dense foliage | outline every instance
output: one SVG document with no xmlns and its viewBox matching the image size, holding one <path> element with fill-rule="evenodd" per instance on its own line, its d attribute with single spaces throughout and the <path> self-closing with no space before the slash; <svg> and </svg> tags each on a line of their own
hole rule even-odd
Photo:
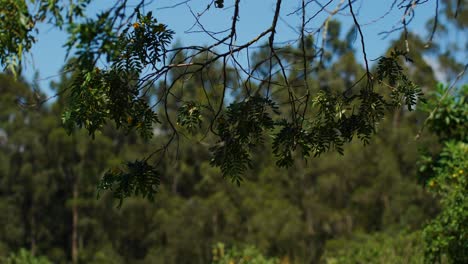
<svg viewBox="0 0 468 264">
<path fill-rule="evenodd" d="M 437 73 L 452 78 L 464 68 L 450 51 L 454 46 L 438 46 L 437 38 L 431 39 L 432 48 L 418 35 L 405 31 L 374 64 L 360 63 L 349 36 L 359 35 L 358 25 L 344 33 L 339 22 L 330 18 L 323 25 L 329 34 L 321 47 L 315 44 L 324 40 L 313 34 L 302 34 L 297 44 L 277 47 L 274 41 L 275 28 L 266 30 L 269 42 L 248 55 L 253 67 L 244 75 L 231 54 L 244 46 L 234 44 L 236 13 L 228 38 L 222 40 L 230 49 L 171 46 L 173 32 L 138 4 L 129 11 L 126 1 L 115 1 L 115 5 L 91 18 L 83 13 L 90 0 L 40 0 L 30 1 L 0 0 L 0 26 L 19 30 L 0 33 L 0 63 L 8 69 L 0 78 L 0 262 L 15 263 L 202 263 L 225 264 L 256 263 L 260 264 L 323 263 L 445 263 L 467 263 L 467 121 L 466 88 L 455 82 L 448 88 L 438 85 L 432 98 Z M 24 80 L 18 66 L 22 55 L 34 42 L 34 27 L 41 21 L 48 21 L 69 31 L 68 48 L 72 57 L 64 68 L 60 81 L 51 84 L 57 100 L 47 102 L 45 95 Z M 463 28 L 467 17 L 456 1 L 442 1 L 439 13 L 445 24 Z M 398 1 L 397 6 L 405 10 L 407 3 L 422 4 L 426 1 Z M 229 1 L 212 1 L 219 12 Z M 352 13 L 353 1 L 338 7 Z M 420 107 L 423 91 L 428 101 L 426 109 Z M 442 69 L 436 69 L 427 58 L 433 58 Z M 425 145 L 428 154 L 422 156 L 418 149 Z M 28 9 L 28 3 L 36 5 L 39 9 Z"/>
<path fill-rule="evenodd" d="M 366 263 L 391 263 L 424 264 L 422 241 L 420 232 L 415 232 L 410 234 L 394 232 L 387 232 L 389 233 L 358 234 L 349 239 L 340 239 L 332 241 L 327 245 L 327 251 L 324 257 L 326 264 L 343 264 L 347 263 L 351 264 Z"/>
<path fill-rule="evenodd" d="M 242 250 L 238 250 L 234 248 L 229 250 L 226 252 L 225 246 L 221 243 L 217 243 L 213 248 L 212 255 L 213 253 L 213 259 L 212 264 L 247 264 L 245 263 L 253 264 L 276 264 L 280 262 L 276 259 L 269 259 L 265 257 L 254 247 L 247 247 Z"/>
<path fill-rule="evenodd" d="M 440 213 L 424 230 L 424 237 L 426 244 L 425 252 L 427 259 L 427 263 L 439 262 L 445 258 L 451 263 L 463 263 L 468 261 L 468 158 L 468 139 L 467 135 L 468 115 L 468 106 L 466 102 L 468 93 L 468 86 L 463 86 L 453 94 L 449 94 L 450 90 L 439 85 L 436 98 L 428 107 L 434 109 L 428 120 L 430 128 L 439 138 L 443 145 L 442 150 L 433 157 L 427 156 L 423 158 L 424 163 L 421 167 L 421 172 L 425 179 L 427 187 L 439 198 L 442 209 Z"/>
<path fill-rule="evenodd" d="M 26 246 L 34 255 L 46 255 L 54 264 L 72 259 L 77 263 L 199 263 L 241 261 L 247 257 L 266 263 L 315 263 L 321 261 L 338 262 L 344 258 L 362 262 L 370 259 L 403 258 L 412 254 L 417 264 L 422 258 L 420 229 L 440 211 L 433 198 L 426 192 L 416 176 L 419 166 L 418 144 L 428 142 L 428 146 L 437 146 L 437 141 L 425 135 L 418 141 L 413 140 L 426 116 L 420 112 L 392 111 L 392 118 L 385 119 L 367 147 L 355 142 L 343 147 L 345 155 L 329 153 L 315 159 L 305 160 L 295 156 L 296 162 L 288 169 L 278 169 L 274 164 L 277 158 L 266 150 L 276 139 L 264 137 L 264 146 L 252 146 L 259 155 L 251 155 L 252 170 L 245 171 L 245 179 L 240 188 L 220 179 L 220 172 L 210 165 L 210 153 L 204 142 L 216 141 L 217 137 L 207 137 L 197 127 L 206 128 L 207 124 L 196 121 L 205 118 L 205 108 L 190 102 L 182 109 L 194 118 L 184 119 L 176 105 L 168 112 L 182 123 L 195 123 L 180 141 L 177 163 L 162 158 L 159 165 L 162 171 L 155 176 L 161 183 L 153 202 L 130 198 L 116 209 L 113 196 L 120 198 L 139 192 L 151 185 L 141 185 L 134 179 L 151 180 L 153 176 L 136 172 L 137 178 L 129 177 L 127 169 L 138 170 L 138 166 L 147 166 L 139 157 L 151 154 L 153 144 L 166 140 L 170 135 L 161 131 L 151 139 L 145 139 L 135 132 L 119 132 L 109 125 L 91 139 L 84 130 L 75 130 L 69 136 L 62 127 L 61 113 L 68 100 L 65 92 L 51 105 L 33 106 L 37 95 L 29 86 L 2 75 L 1 86 L 2 92 L 0 112 L 2 129 L 0 159 L 1 169 L 0 206 L 3 213 L 0 217 L 0 253 L 4 258 Z M 339 68 L 346 64 L 357 65 L 350 49 L 347 55 L 331 64 L 327 76 L 344 75 L 363 70 L 356 67 Z M 242 127 L 242 121 L 268 125 L 269 120 L 262 116 L 255 116 L 255 120 L 243 119 L 234 124 L 229 115 L 225 115 L 227 133 L 235 127 L 243 131 L 257 126 Z M 53 86 L 56 91 L 63 91 L 73 79 L 69 73 Z M 96 199 L 96 185 L 113 189 L 114 193 L 100 192 L 101 199 Z M 192 98 L 200 98 L 203 89 L 193 89 Z M 227 111 L 242 115 L 241 108 L 230 107 Z M 402 228 L 408 231 L 398 236 L 388 235 Z M 282 111 L 282 105 L 272 106 L 268 112 Z M 244 102 L 254 108 L 262 99 Z M 105 173 L 108 168 L 120 177 L 114 178 Z M 429 79 L 423 87 L 429 89 L 435 84 Z M 446 233 L 423 232 L 442 237 Z M 441 202 L 442 216 L 447 205 Z M 129 184 L 122 188 L 116 182 Z M 193 139 L 199 139 L 199 143 L 193 145 Z M 199 85 L 194 78 L 192 85 Z M 136 161 L 125 164 L 125 160 Z"/>
<path fill-rule="evenodd" d="M 33 255 L 25 249 L 21 249 L 17 254 L 13 253 L 12 253 L 4 260 L 2 260 L 2 263 L 9 264 L 52 264 L 44 257 L 38 257 Z"/>
<path fill-rule="evenodd" d="M 330 16 L 324 20 L 317 31 L 308 24 L 318 15 L 308 11 L 310 2 L 298 1 L 299 8 L 292 13 L 302 18 L 297 48 L 290 54 L 292 46 L 277 45 L 274 41 L 277 34 L 277 23 L 284 7 L 281 0 L 276 0 L 271 26 L 252 40 L 243 44 L 235 44 L 242 3 L 238 0 L 234 2 L 231 22 L 224 38 L 212 37 L 213 43 L 206 46 L 192 46 L 170 47 L 174 33 L 169 26 L 158 21 L 151 11 L 145 11 L 152 1 L 138 0 L 132 5 L 126 0 L 119 0 L 90 17 L 86 12 L 91 0 L 62 1 L 58 0 L 2 0 L 0 27 L 17 29 L 0 34 L 0 63 L 17 77 L 23 56 L 34 44 L 38 22 L 46 22 L 58 28 L 67 30 L 68 38 L 65 46 L 73 58 L 64 69 L 73 72 L 67 91 L 68 100 L 63 111 L 62 120 L 69 133 L 84 127 L 92 137 L 110 125 L 127 132 L 137 131 L 144 139 L 152 138 L 155 129 L 161 129 L 170 135 L 161 146 L 155 146 L 153 154 L 126 162 L 125 170 L 109 170 L 101 187 L 116 190 L 115 196 L 120 199 L 137 194 L 151 198 L 158 187 L 161 159 L 170 159 L 170 152 L 176 151 L 185 130 L 198 131 L 216 139 L 209 142 L 207 147 L 211 153 L 211 164 L 221 169 L 223 175 L 238 183 L 242 182 L 242 176 L 252 165 L 254 150 L 268 145 L 263 138 L 274 137 L 271 150 L 279 167 L 291 167 L 295 156 L 316 157 L 328 151 L 343 153 L 343 146 L 356 138 L 368 143 L 377 130 L 377 126 L 393 108 L 404 105 L 411 111 L 423 94 L 420 84 L 414 82 L 404 69 L 404 63 L 411 62 L 407 28 L 418 5 L 424 5 L 426 1 L 401 1 L 390 6 L 404 10 L 402 22 L 405 45 L 377 59 L 377 68 L 370 68 L 366 52 L 365 43 L 354 1 L 340 2 Z M 349 49 L 349 40 L 338 40 L 339 27 L 333 19 L 333 15 L 348 9 L 355 25 L 348 34 L 359 35 L 365 68 L 346 76 L 346 86 L 328 88 L 329 84 L 315 83 L 337 55 L 345 55 Z M 434 26 L 428 45 L 434 42 L 439 13 L 447 18 L 464 21 L 466 15 L 461 4 L 448 1 L 440 11 L 437 4 Z M 201 78 L 202 96 L 194 100 L 189 95 L 175 91 L 180 83 L 197 76 Z M 254 66 L 245 68 L 234 58 L 261 40 L 265 42 L 260 53 L 252 59 Z M 208 1 L 206 9 L 200 16 L 214 6 L 214 12 L 221 12 L 226 3 L 222 1 Z M 217 67 L 218 77 L 211 76 L 210 70 Z M 456 9 L 456 15 L 450 16 L 448 9 Z M 211 35 L 196 19 L 207 35 Z M 170 111 L 178 112 L 175 117 Z"/>
</svg>

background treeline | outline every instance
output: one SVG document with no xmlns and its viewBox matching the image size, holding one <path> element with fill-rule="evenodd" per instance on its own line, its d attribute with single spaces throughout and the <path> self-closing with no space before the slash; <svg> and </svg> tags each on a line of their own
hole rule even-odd
<svg viewBox="0 0 468 264">
<path fill-rule="evenodd" d="M 178 148 L 169 150 L 177 161 L 162 160 L 162 184 L 153 202 L 137 198 L 126 199 L 120 208 L 110 192 L 102 192 L 97 200 L 97 186 L 106 169 L 119 170 L 122 162 L 131 161 L 150 153 L 166 136 L 164 127 L 158 127 L 152 140 L 144 140 L 134 133 L 117 132 L 111 124 L 92 140 L 85 131 L 76 130 L 69 136 L 62 126 L 62 114 L 67 97 L 67 91 L 73 72 L 62 76 L 60 82 L 52 84 L 52 90 L 59 95 L 53 102 L 39 104 L 45 97 L 32 85 L 1 75 L 0 81 L 0 262 L 15 263 L 47 263 L 47 259 L 35 259 L 31 255 L 44 256 L 53 263 L 155 263 L 423 263 L 424 253 L 435 261 L 441 253 L 447 254 L 441 261 L 458 260 L 467 261 L 467 222 L 459 221 L 446 235 L 459 237 L 445 241 L 437 221 L 439 213 L 446 213 L 445 219 L 466 219 L 466 210 L 447 211 L 446 208 L 467 208 L 466 190 L 466 106 L 460 98 L 466 97 L 466 88 L 454 88 L 460 94 L 444 97 L 447 102 L 438 110 L 449 115 L 434 118 L 443 122 L 423 125 L 428 113 L 420 110 L 409 112 L 396 108 L 380 126 L 377 136 L 366 147 L 357 141 L 346 147 L 344 156 L 332 153 L 305 160 L 298 156 L 290 169 L 279 169 L 268 149 L 258 149 L 240 187 L 221 177 L 221 173 L 210 165 L 210 153 L 207 145 L 213 144 L 212 139 L 204 137 L 204 127 L 196 127 L 179 138 Z M 329 46 L 319 73 L 312 71 L 308 77 L 310 87 L 316 90 L 345 92 L 365 71 L 356 58 L 349 35 L 341 34 L 338 21 L 329 24 Z M 453 54 L 439 52 L 437 47 L 426 49 L 422 40 L 410 33 L 411 61 L 406 63 L 408 73 L 424 90 L 429 99 L 433 91 L 444 94 L 443 86 L 436 90 L 435 67 L 429 66 L 423 56 L 438 58 L 439 72 L 450 79 L 462 68 L 453 58 Z M 188 93 L 195 99 L 203 100 L 205 91 L 216 95 L 222 68 L 215 65 L 202 75 L 179 82 L 173 93 Z M 291 46 L 279 54 L 298 67 L 289 69 L 289 74 L 297 75 L 298 85 L 303 83 L 301 65 L 302 47 Z M 452 183 L 436 177 L 445 171 L 453 178 L 460 179 L 458 198 L 451 200 Z M 245 91 L 236 86 L 236 74 L 232 73 L 232 96 L 244 96 Z M 428 251 L 423 240 L 431 236 L 442 243 Z M 457 152 L 456 164 L 447 165 L 437 154 L 442 152 L 448 160 Z M 152 102 L 158 98 L 158 83 L 147 101 Z M 261 49 L 252 57 L 253 62 L 266 56 Z M 391 46 L 403 49 L 405 44 L 400 39 Z M 212 90 L 200 89 L 208 79 Z M 426 126 L 418 141 L 414 137 Z M 435 196 L 426 190 L 438 188 Z M 313 52 L 313 39 L 307 49 Z M 177 116 L 176 112 L 169 109 L 169 115 Z M 444 134 L 452 123 L 452 132 Z M 432 229 L 423 231 L 429 222 Z M 272 96 L 282 95 L 272 90 Z M 456 253 L 449 251 L 457 246 Z"/>
</svg>

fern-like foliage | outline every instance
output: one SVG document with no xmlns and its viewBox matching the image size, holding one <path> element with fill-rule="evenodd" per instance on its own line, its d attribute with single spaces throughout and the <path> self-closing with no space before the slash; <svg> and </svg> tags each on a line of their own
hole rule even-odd
<svg viewBox="0 0 468 264">
<path fill-rule="evenodd" d="M 293 153 L 297 147 L 297 146 L 301 146 L 303 150 L 304 156 L 308 156 L 311 149 L 311 145 L 307 144 L 307 140 L 308 136 L 305 130 L 302 130 L 293 124 L 286 121 L 285 119 L 278 123 L 281 127 L 279 131 L 275 136 L 273 142 L 273 152 L 278 159 L 276 164 L 281 167 L 288 167 L 292 165 L 294 161 Z"/>
<path fill-rule="evenodd" d="M 318 92 L 312 99 L 311 112 L 315 113 L 310 117 L 299 120 L 275 120 L 269 115 L 277 110 L 275 103 L 268 98 L 256 97 L 251 97 L 243 102 L 231 104 L 226 111 L 218 120 L 217 132 L 220 138 L 218 142 L 212 149 L 213 156 L 212 164 L 221 168 L 223 175 L 231 177 L 235 182 L 240 183 L 240 177 L 251 164 L 251 151 L 257 144 L 261 144 L 264 135 L 267 131 L 273 134 L 272 150 L 277 159 L 277 165 L 281 167 L 288 167 L 292 165 L 296 157 L 295 152 L 299 152 L 301 157 L 305 158 L 318 156 L 327 151 L 334 150 L 343 155 L 345 142 L 349 142 L 356 136 L 365 144 L 369 143 L 372 135 L 376 133 L 379 122 L 383 119 L 385 112 L 404 103 L 410 111 L 422 95 L 420 88 L 409 80 L 398 60 L 400 56 L 405 56 L 401 51 L 393 51 L 390 57 L 384 57 L 380 59 L 376 74 L 377 84 L 392 88 L 390 93 L 379 93 L 374 89 L 375 79 L 369 79 L 367 84 L 356 94 L 350 98 L 346 97 L 342 94 L 325 91 Z"/>
<path fill-rule="evenodd" d="M 108 95 L 109 91 L 109 87 L 97 67 L 95 70 L 88 72 L 84 71 L 77 74 L 76 75 L 71 88 L 71 94 L 70 107 L 62 116 L 62 121 L 69 132 L 73 131 L 74 126 L 83 127 L 88 131 L 90 135 L 94 136 L 95 132 L 101 128 L 109 116 L 109 108 L 108 106 L 110 102 Z"/>
<path fill-rule="evenodd" d="M 202 110 L 203 106 L 193 101 L 191 101 L 184 104 L 178 109 L 177 122 L 180 126 L 184 127 L 192 133 L 194 133 L 197 129 L 201 127 L 202 123 Z"/>
<path fill-rule="evenodd" d="M 397 49 L 392 51 L 389 57 L 383 57 L 379 59 L 376 76 L 379 83 L 384 83 L 385 81 L 389 84 L 385 85 L 391 89 L 391 101 L 389 104 L 394 107 L 400 106 L 403 101 L 409 110 L 413 110 L 414 107 L 418 99 L 424 100 L 421 88 L 414 83 L 405 75 L 402 67 L 399 62 L 399 58 L 403 58 L 407 61 L 412 61 L 407 56 L 406 52 Z"/>
<path fill-rule="evenodd" d="M 155 70 L 157 67 L 157 63 L 163 60 L 163 56 L 166 52 L 166 48 L 171 42 L 174 32 L 165 25 L 159 22 L 153 17 L 152 12 L 148 12 L 146 15 L 142 15 L 137 9 L 137 21 L 130 25 L 121 33 L 118 41 L 120 44 L 118 57 L 113 58 L 115 67 L 119 70 L 134 71 L 140 73 L 142 69 L 149 65 Z"/>
<path fill-rule="evenodd" d="M 94 136 L 95 132 L 103 127 L 109 118 L 116 124 L 117 128 L 124 128 L 126 131 L 137 130 L 143 138 L 147 139 L 152 136 L 152 127 L 154 123 L 160 122 L 157 115 L 150 107 L 146 99 L 141 97 L 133 79 L 134 74 L 124 71 L 119 71 L 113 68 L 109 71 L 105 71 L 95 68 L 95 70 L 77 75 L 71 88 L 71 95 L 70 106 L 63 114 L 62 119 L 65 126 L 70 133 L 76 126 L 86 128 L 90 135 Z"/>
<path fill-rule="evenodd" d="M 252 96 L 241 102 L 231 104 L 226 111 L 217 121 L 217 132 L 219 139 L 216 145 L 211 148 L 213 155 L 211 162 L 214 166 L 220 167 L 223 175 L 231 177 L 232 181 L 238 184 L 242 181 L 241 176 L 250 165 L 251 159 L 251 151 L 255 146 L 263 141 L 263 136 L 264 132 L 274 127 L 274 122 L 271 116 L 272 113 L 278 113 L 278 106 L 270 99 L 257 96 Z"/>
<path fill-rule="evenodd" d="M 273 151 L 277 158 L 277 165 L 281 167 L 287 167 L 292 165 L 295 158 L 294 151 L 300 150 L 301 157 L 318 156 L 327 151 L 334 150 L 343 155 L 343 147 L 345 142 L 349 142 L 356 136 L 365 144 L 369 143 L 372 135 L 376 133 L 379 122 L 384 118 L 385 112 L 399 106 L 403 103 L 412 111 L 417 101 L 423 97 L 421 89 L 410 80 L 404 73 L 403 67 L 399 64 L 399 58 L 403 57 L 409 60 L 403 52 L 396 50 L 388 57 L 382 57 L 379 61 L 376 73 L 377 83 L 391 89 L 390 95 L 387 100 L 384 93 L 377 92 L 374 88 L 374 80 L 370 79 L 366 86 L 362 88 L 358 94 L 349 98 L 342 95 L 323 91 L 317 92 L 312 101 L 312 106 L 316 114 L 312 118 L 297 122 L 289 122 L 285 120 L 275 123 L 279 130 L 274 136 Z"/>
<path fill-rule="evenodd" d="M 116 168 L 107 171 L 103 177 L 98 187 L 98 191 L 107 190 L 112 191 L 114 197 L 119 200 L 119 207 L 122 205 L 124 198 L 132 196 L 140 196 L 148 199 L 153 200 L 160 184 L 160 173 L 152 166 L 148 164 L 146 160 L 135 160 L 137 161 L 127 163 L 124 169 Z"/>
<path fill-rule="evenodd" d="M 155 68 L 157 63 L 162 60 L 162 55 L 172 39 L 173 32 L 167 29 L 165 25 L 158 23 L 150 12 L 142 16 L 137 9 L 137 22 L 129 24 L 118 37 L 112 29 L 112 22 L 109 17 L 109 13 L 100 14 L 96 21 L 92 20 L 82 24 L 77 24 L 71 30 L 72 34 L 67 44 L 69 48 L 80 47 L 76 54 L 77 58 L 76 64 L 82 71 L 76 74 L 71 89 L 71 95 L 69 107 L 63 116 L 63 122 L 70 132 L 76 126 L 86 128 L 93 137 L 95 132 L 103 127 L 107 120 L 113 120 L 117 128 L 123 128 L 127 131 L 137 130 L 142 137 L 148 140 L 152 135 L 152 125 L 159 122 L 158 116 L 149 105 L 142 91 L 143 87 L 139 80 L 140 75 L 143 69 L 148 66 Z M 105 54 L 111 65 L 108 70 L 100 69 L 94 66 L 98 55 Z M 111 45 L 109 41 L 115 41 Z M 91 71 L 88 67 L 94 67 Z"/>
</svg>

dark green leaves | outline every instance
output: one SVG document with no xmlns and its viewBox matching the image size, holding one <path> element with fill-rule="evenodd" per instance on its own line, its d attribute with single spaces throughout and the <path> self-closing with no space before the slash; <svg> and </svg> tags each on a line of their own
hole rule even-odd
<svg viewBox="0 0 468 264">
<path fill-rule="evenodd" d="M 251 158 L 251 151 L 257 144 L 262 142 L 263 133 L 267 130 L 274 128 L 274 122 L 270 113 L 278 113 L 278 109 L 275 103 L 269 99 L 258 96 L 254 96 L 248 98 L 242 102 L 231 104 L 223 115 L 218 118 L 217 123 L 217 133 L 219 140 L 216 145 L 211 148 L 213 155 L 211 162 L 214 166 L 220 167 L 224 176 L 228 176 L 239 185 L 241 180 L 240 175 L 250 166 Z"/>
<path fill-rule="evenodd" d="M 311 148 L 308 143 L 306 131 L 300 129 L 296 127 L 292 124 L 287 122 L 288 121 L 283 121 L 281 125 L 282 127 L 278 133 L 275 136 L 273 143 L 273 152 L 278 159 L 276 164 L 281 167 L 287 167 L 292 166 L 294 162 L 293 153 L 297 146 L 301 146 L 304 152 L 308 154 Z"/>
<path fill-rule="evenodd" d="M 442 84 L 439 84 L 436 89 L 435 96 L 428 100 L 428 104 L 421 107 L 425 111 L 430 112 L 430 116 L 428 117 L 427 122 L 429 129 L 435 133 L 441 140 L 454 139 L 467 142 L 468 134 L 468 84 L 461 87 L 456 91 L 451 93 L 448 87 L 446 87 Z"/>
<path fill-rule="evenodd" d="M 438 216 L 434 219 L 424 228 L 423 233 L 425 244 L 425 263 L 435 263 L 447 258 L 448 263 L 466 263 L 468 259 L 468 201 L 467 197 L 468 189 L 468 159 L 467 128 L 468 108 L 466 101 L 468 86 L 461 87 L 455 92 L 451 94 L 449 89 L 440 84 L 434 97 L 430 99 L 424 110 L 430 115 L 426 121 L 431 132 L 435 133 L 444 146 L 441 152 L 434 155 L 422 157 L 419 172 L 427 188 L 435 194 L 440 200 L 441 210 Z"/>
<path fill-rule="evenodd" d="M 65 126 L 70 133 L 75 126 L 86 128 L 90 135 L 94 135 L 96 131 L 102 127 L 109 115 L 109 107 L 110 101 L 107 95 L 109 92 L 109 87 L 106 83 L 105 78 L 97 68 L 93 71 L 89 72 L 80 72 L 75 78 L 71 93 L 70 107 L 63 115 L 62 119 Z"/>
<path fill-rule="evenodd" d="M 70 107 L 63 117 L 66 128 L 71 129 L 75 126 L 84 127 L 92 135 L 104 125 L 108 119 L 113 120 L 118 128 L 123 128 L 127 131 L 135 129 L 146 139 L 152 137 L 152 124 L 160 121 L 155 113 L 151 108 L 145 95 L 150 86 L 139 80 L 142 70 L 149 65 L 154 69 L 161 60 L 166 47 L 171 41 L 173 32 L 167 29 L 165 25 L 158 23 L 150 12 L 143 16 L 136 10 L 137 21 L 129 24 L 122 32 L 115 31 L 114 26 L 115 21 L 109 10 L 99 14 L 95 20 L 88 19 L 83 24 L 71 24 L 69 30 L 71 35 L 67 45 L 70 50 L 73 46 L 76 50 L 77 60 L 72 65 L 80 70 L 76 75 L 71 90 Z M 110 65 L 109 70 L 100 70 L 95 67 L 97 59 L 105 54 Z"/>
<path fill-rule="evenodd" d="M 196 103 L 196 102 L 191 101 L 184 104 L 179 108 L 177 118 L 177 123 L 181 126 L 187 128 L 190 132 L 194 133 L 196 129 L 201 127 L 202 121 L 202 107 L 201 105 Z"/>
<path fill-rule="evenodd" d="M 70 98 L 70 106 L 62 117 L 65 127 L 71 132 L 75 126 L 82 127 L 88 130 L 90 135 L 94 135 L 97 130 L 101 129 L 109 119 L 115 122 L 116 128 L 123 128 L 128 132 L 135 128 L 143 138 L 147 139 L 152 136 L 152 128 L 153 124 L 159 122 L 157 115 L 150 107 L 146 99 L 140 95 L 134 80 L 134 75 L 124 71 L 120 72 L 114 69 L 107 72 L 102 71 L 97 68 L 94 71 L 81 73 L 76 75 L 72 87 Z"/>
<path fill-rule="evenodd" d="M 401 56 L 405 56 L 405 52 L 399 50 L 395 50 L 391 52 L 390 57 L 381 57 L 378 62 L 377 72 L 376 72 L 378 80 L 382 80 L 387 79 L 390 86 L 395 86 L 401 78 L 403 74 L 403 67 L 400 66 L 398 59 Z"/>
<path fill-rule="evenodd" d="M 147 15 L 143 16 L 137 10 L 137 22 L 133 23 L 132 26 L 134 30 L 129 34 L 127 35 L 125 40 L 128 44 L 125 50 L 122 54 L 125 57 L 137 57 L 141 63 L 145 66 L 149 64 L 155 69 L 156 67 L 156 63 L 161 61 L 167 45 L 169 45 L 172 39 L 173 31 L 167 29 L 166 25 L 160 23 L 152 16 L 152 12 L 147 13 Z"/>
<path fill-rule="evenodd" d="M 0 28 L 2 29 L 0 32 L 0 65 L 2 65 L 15 75 L 16 75 L 16 71 L 20 64 L 23 54 L 29 50 L 35 41 L 33 34 L 33 29 L 35 25 L 33 18 L 29 12 L 26 2 L 23 0 L 0 0 Z"/>
<path fill-rule="evenodd" d="M 404 103 L 410 111 L 414 108 L 418 99 L 424 100 L 421 88 L 412 82 L 405 74 L 403 68 L 398 61 L 401 56 L 408 62 L 412 61 L 407 56 L 405 52 L 398 50 L 391 51 L 390 57 L 383 57 L 379 59 L 376 76 L 379 82 L 391 90 L 391 101 L 388 106 L 400 106 L 402 101 L 404 101 Z"/>
<path fill-rule="evenodd" d="M 451 141 L 445 143 L 445 146 L 439 157 L 438 161 L 433 163 L 433 178 L 427 181 L 427 187 L 440 198 L 440 203 L 442 207 L 441 213 L 425 227 L 423 234 L 425 241 L 425 254 L 427 263 L 437 263 L 445 254 L 451 263 L 465 263 L 468 259 L 468 246 L 467 242 L 468 236 L 468 200 L 466 194 L 468 191 L 468 162 L 466 158 L 468 151 L 468 144 L 461 142 Z"/>
<path fill-rule="evenodd" d="M 277 110 L 276 103 L 269 99 L 260 97 L 251 97 L 243 102 L 231 104 L 227 109 L 226 113 L 218 119 L 217 132 L 221 140 L 212 148 L 213 154 L 212 164 L 221 168 L 223 175 L 230 176 L 235 179 L 250 166 L 252 149 L 262 141 L 265 132 L 270 131 L 273 135 L 273 152 L 278 159 L 276 164 L 281 167 L 290 167 L 296 158 L 294 152 L 299 151 L 301 157 L 318 156 L 327 151 L 335 150 L 342 155 L 344 143 L 350 141 L 356 136 L 366 144 L 370 141 L 371 137 L 376 131 L 376 127 L 383 118 L 386 110 L 390 110 L 403 101 L 411 111 L 422 94 L 420 88 L 409 80 L 397 60 L 399 56 L 403 56 L 401 52 L 395 50 L 389 58 L 381 58 L 376 74 L 378 82 L 386 88 L 390 87 L 389 98 L 385 96 L 386 92 L 380 93 L 374 89 L 374 84 L 372 78 L 355 96 L 347 97 L 340 93 L 325 91 L 319 91 L 311 100 L 310 115 L 302 117 L 298 120 L 273 120 L 269 114 Z"/>
<path fill-rule="evenodd" d="M 83 16 L 85 7 L 91 0 L 70 0 L 65 4 L 60 0 L 0 0 L 0 34 L 0 64 L 7 69 L 15 76 L 20 68 L 23 57 L 31 48 L 36 41 L 35 36 L 38 33 L 37 24 L 45 20 L 49 23 L 61 28 L 65 20 L 73 21 L 73 18 Z"/>
<path fill-rule="evenodd" d="M 160 184 L 160 174 L 154 167 L 150 165 L 144 160 L 137 160 L 133 162 L 128 162 L 123 169 L 117 168 L 112 169 L 107 172 L 102 179 L 98 187 L 99 190 L 111 190 L 115 198 L 119 200 L 119 207 L 121 206 L 124 198 L 132 196 L 140 196 L 153 200 Z"/>
</svg>

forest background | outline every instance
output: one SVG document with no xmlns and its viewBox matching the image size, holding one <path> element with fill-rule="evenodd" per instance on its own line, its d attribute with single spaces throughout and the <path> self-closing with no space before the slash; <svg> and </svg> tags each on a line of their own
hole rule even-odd
<svg viewBox="0 0 468 264">
<path fill-rule="evenodd" d="M 65 72 L 47 88 L 20 75 L 17 81 L 8 73 L 0 76 L 0 252 L 0 260 L 9 263 L 161 263 L 411 263 L 436 262 L 461 263 L 468 260 L 467 237 L 467 142 L 467 107 L 465 102 L 468 88 L 458 76 L 465 68 L 467 43 L 452 43 L 444 35 L 454 31 L 466 33 L 467 16 L 465 11 L 457 21 L 441 20 L 439 35 L 429 48 L 423 36 L 409 32 L 392 41 L 387 54 L 396 48 L 405 49 L 407 39 L 411 48 L 404 70 L 423 90 L 428 101 L 412 112 L 399 108 L 394 109 L 380 125 L 377 134 L 365 147 L 358 141 L 344 147 L 344 155 L 329 153 L 305 160 L 299 154 L 290 168 L 280 169 L 275 165 L 276 159 L 269 149 L 271 139 L 265 139 L 267 147 L 257 149 L 252 161 L 252 168 L 246 171 L 240 187 L 223 178 L 219 170 L 210 166 L 210 152 L 202 142 L 194 143 L 204 135 L 199 131 L 189 131 L 179 142 L 176 160 L 162 160 L 161 184 L 153 201 L 137 198 L 128 198 L 120 205 L 110 193 L 97 191 L 101 178 L 108 168 L 118 169 L 122 162 L 141 158 L 142 154 L 151 153 L 153 146 L 167 139 L 166 127 L 159 128 L 152 139 L 145 139 L 135 132 L 116 131 L 110 124 L 92 139 L 86 131 L 78 130 L 68 135 L 62 124 L 62 114 L 68 101 L 66 89 L 72 83 L 72 73 Z M 353 83 L 353 76 L 361 76 L 366 70 L 356 54 L 352 30 L 345 32 L 341 23 L 333 19 L 329 25 L 329 36 L 323 70 L 309 77 L 310 86 L 317 90 L 328 89 L 343 91 Z M 203 98 L 203 78 L 218 82 L 223 73 L 222 67 L 216 65 L 207 72 L 175 86 L 174 93 L 189 93 L 192 98 Z M 303 48 L 298 45 L 289 45 L 281 55 L 287 60 L 294 61 Z M 51 93 L 59 96 L 47 103 L 31 106 L 37 97 L 47 98 Z M 260 48 L 251 56 L 252 62 L 266 57 L 266 51 Z M 176 119 L 178 104 L 169 105 L 170 115 Z M 232 97 L 242 96 L 242 92 L 233 88 Z M 158 90 L 154 88 L 148 96 L 158 96 Z M 433 21 L 428 21 L 428 34 Z"/>
</svg>

